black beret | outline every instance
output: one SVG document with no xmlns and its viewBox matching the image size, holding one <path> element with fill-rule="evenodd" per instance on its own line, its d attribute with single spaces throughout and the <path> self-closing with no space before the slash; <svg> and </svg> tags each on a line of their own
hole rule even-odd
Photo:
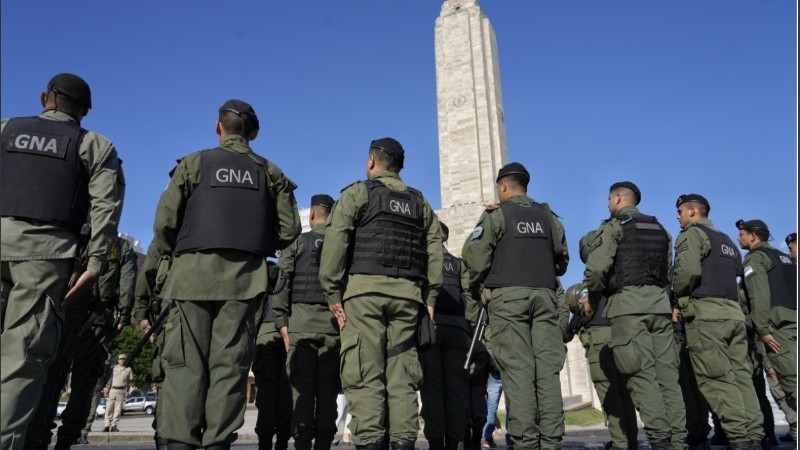
<svg viewBox="0 0 800 450">
<path fill-rule="evenodd" d="M 609 189 L 609 193 L 619 188 L 627 188 L 633 191 L 635 195 L 636 199 L 637 206 L 641 200 L 641 192 L 637 186 L 633 182 L 627 181 L 620 181 L 622 182 L 617 182 L 611 185 Z"/>
<path fill-rule="evenodd" d="M 236 99 L 232 99 L 225 102 L 219 109 L 219 113 L 222 113 L 226 111 L 231 112 L 240 116 L 244 115 L 250 118 L 254 123 L 256 129 L 260 129 L 259 121 L 255 112 L 251 105 L 244 101 Z"/>
<path fill-rule="evenodd" d="M 746 221 L 741 219 L 736 222 L 736 226 L 738 230 L 754 231 L 758 229 L 762 230 L 769 234 L 769 230 L 766 224 L 761 220 L 757 219 Z"/>
<path fill-rule="evenodd" d="M 404 150 L 401 144 L 396 139 L 389 137 L 385 137 L 379 139 L 373 140 L 370 145 L 370 150 L 377 149 L 393 156 L 395 160 L 399 163 L 399 168 L 402 169 L 404 161 Z"/>
<path fill-rule="evenodd" d="M 797 240 L 797 234 L 795 231 L 794 233 L 790 233 L 785 239 L 785 241 L 787 245 L 791 242 L 796 242 Z"/>
<path fill-rule="evenodd" d="M 498 171 L 498 175 L 495 182 L 499 182 L 500 179 L 506 176 L 514 174 L 518 174 L 523 175 L 524 180 L 526 185 L 530 180 L 530 174 L 522 164 L 517 162 L 513 162 L 505 165 Z"/>
<path fill-rule="evenodd" d="M 686 194 L 679 196 L 676 202 L 676 208 L 680 206 L 680 205 L 684 203 L 691 202 L 698 203 L 704 205 L 709 212 L 711 211 L 710 205 L 705 197 L 701 195 L 697 194 Z"/>
<path fill-rule="evenodd" d="M 76 75 L 68 73 L 62 73 L 54 76 L 48 83 L 47 88 L 48 92 L 53 91 L 66 96 L 87 106 L 87 108 L 91 108 L 91 93 L 89 85 L 80 77 Z"/>
<path fill-rule="evenodd" d="M 329 210 L 331 209 L 334 203 L 334 199 L 330 195 L 324 194 L 316 194 L 311 197 L 311 206 L 316 206 L 314 205 L 322 206 Z"/>
</svg>

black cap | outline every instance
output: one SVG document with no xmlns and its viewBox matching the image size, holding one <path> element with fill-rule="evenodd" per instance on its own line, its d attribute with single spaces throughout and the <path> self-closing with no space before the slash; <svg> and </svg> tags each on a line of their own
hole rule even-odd
<svg viewBox="0 0 800 450">
<path fill-rule="evenodd" d="M 641 192 L 637 186 L 633 182 L 627 181 L 620 181 L 622 182 L 617 182 L 611 185 L 609 189 L 609 193 L 619 188 L 627 188 L 633 191 L 635 195 L 636 199 L 636 205 L 640 204 L 641 198 Z"/>
<path fill-rule="evenodd" d="M 698 203 L 704 205 L 709 212 L 711 211 L 710 205 L 705 197 L 701 195 L 697 194 L 684 194 L 679 196 L 676 202 L 676 208 L 680 206 L 680 205 L 684 203 L 691 202 Z"/>
<path fill-rule="evenodd" d="M 446 225 L 446 224 L 440 221 L 441 222 L 439 222 L 442 234 L 443 241 L 447 241 L 449 236 L 449 229 Z"/>
<path fill-rule="evenodd" d="M 756 219 L 751 220 L 747 221 L 741 219 L 736 222 L 736 227 L 740 230 L 744 230 L 753 232 L 757 230 L 762 230 L 769 235 L 769 230 L 766 224 L 762 220 Z"/>
<path fill-rule="evenodd" d="M 388 154 L 392 155 L 399 165 L 399 169 L 403 169 L 404 157 L 404 150 L 401 144 L 396 139 L 389 137 L 386 137 L 374 140 L 370 143 L 370 150 L 374 149 L 378 149 Z"/>
<path fill-rule="evenodd" d="M 53 77 L 48 83 L 46 92 L 55 91 L 59 94 L 66 96 L 87 106 L 91 110 L 91 93 L 89 85 L 80 77 L 76 75 L 68 73 L 61 73 Z"/>
<path fill-rule="evenodd" d="M 795 231 L 794 233 L 790 233 L 785 239 L 785 241 L 787 245 L 791 242 L 796 242 L 797 240 L 797 234 Z"/>
<path fill-rule="evenodd" d="M 334 203 L 334 199 L 330 195 L 324 194 L 316 194 L 311 197 L 311 206 L 315 206 L 315 205 L 324 207 L 329 210 L 331 209 Z"/>
<path fill-rule="evenodd" d="M 240 116 L 244 115 L 250 118 L 253 122 L 256 129 L 259 129 L 259 121 L 255 112 L 251 105 L 244 101 L 236 99 L 232 99 L 225 102 L 219 109 L 219 114 L 226 111 L 231 112 Z"/>
<path fill-rule="evenodd" d="M 517 162 L 513 162 L 507 164 L 500 169 L 497 176 L 496 181 L 497 183 L 502 178 L 509 175 L 516 174 L 523 175 L 524 183 L 527 187 L 527 185 L 530 180 L 530 174 L 522 164 Z"/>
</svg>

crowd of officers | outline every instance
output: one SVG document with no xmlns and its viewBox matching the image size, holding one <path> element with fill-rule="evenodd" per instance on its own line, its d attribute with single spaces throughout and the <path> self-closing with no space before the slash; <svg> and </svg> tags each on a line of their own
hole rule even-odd
<svg viewBox="0 0 800 450">
<path fill-rule="evenodd" d="M 736 244 L 709 221 L 710 203 L 697 193 L 679 196 L 676 206 L 682 231 L 674 242 L 657 218 L 639 212 L 640 189 L 628 180 L 612 184 L 608 196 L 609 218 L 579 241 L 585 279 L 565 292 L 559 282 L 570 260 L 562 221 L 548 206 L 527 196 L 530 173 L 519 163 L 509 163 L 496 174 L 497 204 L 486 207 L 457 259 L 444 248 L 449 234 L 422 193 L 401 181 L 404 147 L 394 138 L 373 139 L 367 152 L 366 179 L 343 188 L 337 200 L 326 194 L 312 196 L 308 232 L 302 234 L 293 183 L 278 167 L 249 147 L 261 127 L 251 104 L 229 99 L 218 109 L 217 146 L 181 157 L 157 205 L 153 240 L 136 283 L 134 300 L 90 291 L 124 251 L 116 235 L 125 188 L 120 158 L 109 140 L 79 126 L 92 104 L 89 86 L 77 75 L 58 74 L 41 95 L 42 115 L 2 120 L 2 412 L 0 440 L 3 449 L 42 448 L 49 443 L 56 391 L 71 368 L 74 394 L 80 344 L 97 353 L 117 328 L 134 320 L 145 332 L 158 325 L 152 375 L 159 392 L 154 425 L 158 448 L 228 450 L 243 422 L 249 369 L 256 376 L 259 449 L 285 449 L 291 437 L 297 450 L 329 450 L 336 431 L 336 395 L 343 390 L 349 406 L 353 442 L 359 450 L 413 450 L 417 438 L 421 395 L 425 435 L 431 449 L 479 449 L 486 412 L 486 376 L 491 367 L 499 371 L 506 395 L 508 433 L 518 449 L 560 449 L 564 442 L 564 417 L 559 374 L 565 361 L 566 343 L 579 334 L 612 436 L 611 448 L 637 449 L 637 410 L 652 449 L 708 448 L 708 411 L 714 413 L 731 449 L 761 448 L 770 436 L 765 431 L 763 369 L 782 394 L 796 440 L 796 261 L 771 246 L 768 226 L 760 220 L 738 221 L 739 247 L 749 251 L 743 261 Z M 492 329 L 466 358 L 468 346 L 483 310 Z M 62 450 L 80 441 L 65 417 L 55 446 Z M 81 227 L 88 219 L 91 228 L 81 245 Z M 103 373 L 84 377 L 88 388 Z M 796 253 L 796 234 L 786 241 Z M 568 323 L 567 300 L 574 318 Z M 275 267 L 268 260 L 279 253 Z"/>
</svg>

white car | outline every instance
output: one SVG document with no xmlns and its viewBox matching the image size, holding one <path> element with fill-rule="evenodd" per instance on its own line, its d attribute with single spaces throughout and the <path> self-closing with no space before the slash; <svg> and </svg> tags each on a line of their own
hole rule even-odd
<svg viewBox="0 0 800 450">
<path fill-rule="evenodd" d="M 65 402 L 59 402 L 57 408 L 56 413 L 56 417 L 60 419 L 62 414 L 65 409 L 67 405 L 67 403 Z"/>
</svg>

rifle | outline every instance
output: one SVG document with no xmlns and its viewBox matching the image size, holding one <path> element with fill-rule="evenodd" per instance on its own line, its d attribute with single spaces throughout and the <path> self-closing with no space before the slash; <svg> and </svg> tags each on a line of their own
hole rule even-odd
<svg viewBox="0 0 800 450">
<path fill-rule="evenodd" d="M 129 354 L 125 366 L 130 367 L 133 360 L 140 354 L 144 347 L 149 341 L 150 337 L 161 330 L 170 310 L 171 302 L 164 308 L 163 308 L 153 324 Z"/>
<path fill-rule="evenodd" d="M 571 340 L 573 336 L 577 333 L 581 326 L 581 323 L 585 315 L 584 308 L 583 304 L 580 304 L 578 311 L 574 312 L 567 326 L 566 337 Z"/>
<path fill-rule="evenodd" d="M 466 356 L 466 360 L 463 369 L 468 371 L 472 356 L 477 342 L 483 339 L 486 327 L 488 324 L 488 319 L 486 316 L 486 308 L 481 308 L 476 328 L 473 334 L 470 346 Z"/>
</svg>

